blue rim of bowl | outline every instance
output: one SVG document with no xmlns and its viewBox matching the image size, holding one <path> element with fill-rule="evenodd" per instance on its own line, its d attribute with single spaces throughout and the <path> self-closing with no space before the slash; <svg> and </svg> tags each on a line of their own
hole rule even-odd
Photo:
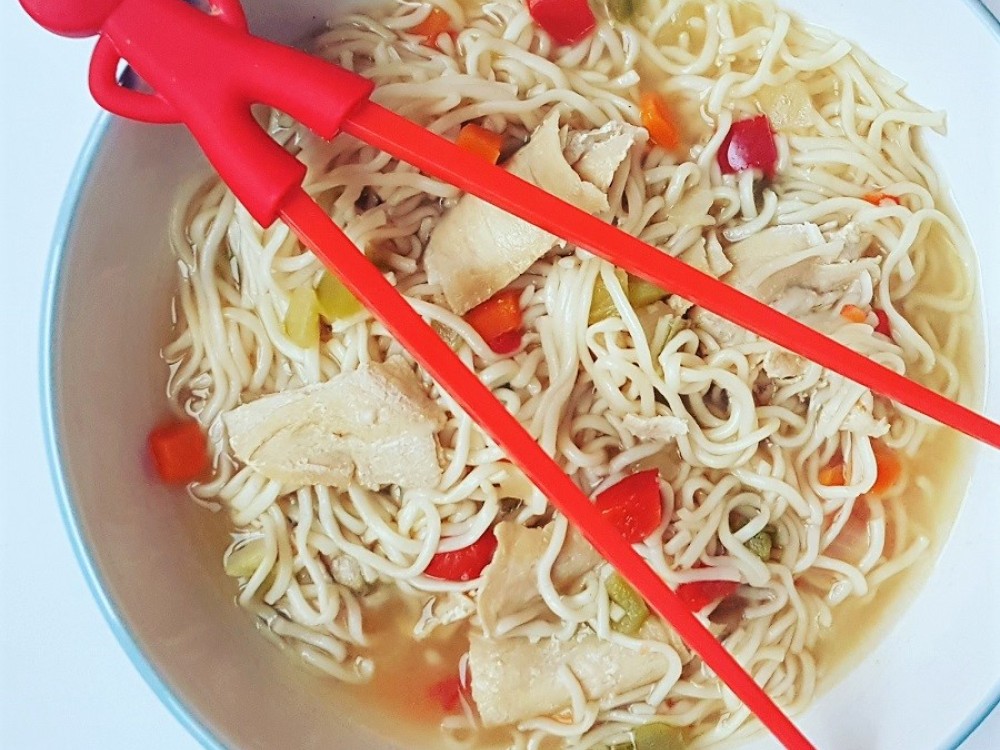
<svg viewBox="0 0 1000 750">
<path fill-rule="evenodd" d="M 44 282 L 40 337 L 40 392 L 44 439 L 49 468 L 61 514 L 74 554 L 92 595 L 115 637 L 140 675 L 180 724 L 207 750 L 228 750 L 208 727 L 198 719 L 193 709 L 181 701 L 157 670 L 130 630 L 116 604 L 108 595 L 104 582 L 87 546 L 63 470 L 63 459 L 56 416 L 57 411 L 53 347 L 57 338 L 56 315 L 62 296 L 63 274 L 67 243 L 75 228 L 77 208 L 81 200 L 92 167 L 112 121 L 111 115 L 103 114 L 98 117 L 87 138 L 70 178 L 55 225 Z M 992 693 L 978 705 L 945 745 L 950 750 L 957 750 L 1000 704 L 1000 682 Z M 1000 21 L 987 7 L 984 0 L 966 0 L 967 4 L 979 15 L 1000 41 Z"/>
</svg>

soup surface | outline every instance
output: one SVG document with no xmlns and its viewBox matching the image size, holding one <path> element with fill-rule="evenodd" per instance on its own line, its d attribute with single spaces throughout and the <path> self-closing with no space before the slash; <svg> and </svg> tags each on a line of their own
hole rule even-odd
<svg viewBox="0 0 1000 750">
<path fill-rule="evenodd" d="M 210 181 L 184 195 L 171 233 L 180 268 L 174 341 L 165 348 L 171 405 L 204 427 L 215 458 L 211 475 L 189 487 L 196 499 L 230 515 L 233 539 L 222 561 L 261 630 L 308 665 L 355 687 L 352 701 L 398 718 L 397 735 L 430 747 L 631 748 L 706 746 L 756 730 L 747 712 L 434 383 L 282 224 L 262 230 L 223 186 Z M 279 113 L 271 114 L 270 132 L 310 167 L 305 187 L 615 524 L 778 702 L 794 714 L 865 649 L 925 572 L 951 523 L 965 477 L 959 441 L 858 386 L 345 136 L 325 143 Z M 971 251 L 919 142 L 920 129 L 943 129 L 944 116 L 909 101 L 902 84 L 852 45 L 761 0 L 610 0 L 589 24 L 585 6 L 547 17 L 544 3 L 405 4 L 336 19 L 311 41 L 316 53 L 376 81 L 375 100 L 673 255 L 953 398 L 973 404 L 978 392 Z"/>
</svg>

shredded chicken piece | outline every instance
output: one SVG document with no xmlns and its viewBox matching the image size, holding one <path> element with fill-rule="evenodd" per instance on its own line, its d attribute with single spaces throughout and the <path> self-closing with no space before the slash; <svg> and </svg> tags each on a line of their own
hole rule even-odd
<svg viewBox="0 0 1000 750">
<path fill-rule="evenodd" d="M 568 138 L 565 153 L 565 158 L 582 178 L 603 190 L 607 190 L 610 186 L 617 170 L 635 145 L 647 143 L 648 135 L 647 130 L 613 119 L 597 130 L 571 133 Z"/>
<path fill-rule="evenodd" d="M 430 598 L 423 608 L 420 618 L 414 627 L 413 632 L 415 640 L 423 640 L 430 636 L 438 628 L 467 619 L 476 611 L 476 605 L 470 597 L 464 594 L 456 592 L 448 592 Z"/>
<path fill-rule="evenodd" d="M 832 240 L 843 239 L 844 247 L 840 255 L 840 260 L 857 260 L 863 256 L 873 241 L 871 235 L 864 233 L 853 221 L 847 223 L 840 229 L 830 233 L 829 238 Z"/>
<path fill-rule="evenodd" d="M 670 220 L 679 227 L 698 226 L 711 226 L 715 224 L 715 219 L 709 213 L 714 201 L 714 196 L 711 190 L 706 188 L 696 188 L 683 196 L 674 206 L 669 209 Z"/>
<path fill-rule="evenodd" d="M 862 274 L 869 274 L 874 282 L 879 278 L 878 259 L 859 257 L 869 242 L 862 234 L 848 226 L 826 239 L 815 224 L 797 224 L 772 227 L 728 247 L 725 252 L 734 268 L 722 277 L 723 281 L 793 317 L 800 318 L 817 309 L 840 301 L 845 303 L 860 298 Z M 748 338 L 746 332 L 726 320 L 698 307 L 691 315 L 699 326 L 715 337 L 721 346 L 737 345 Z"/>
<path fill-rule="evenodd" d="M 688 433 L 688 424 L 682 419 L 672 415 L 660 415 L 649 417 L 642 417 L 631 413 L 625 415 L 622 420 L 623 427 L 640 441 L 670 441 Z"/>
<path fill-rule="evenodd" d="M 682 317 L 693 307 L 693 303 L 675 294 L 668 297 L 666 303 L 670 310 L 678 316 Z"/>
<path fill-rule="evenodd" d="M 668 655 L 638 643 L 636 650 L 602 639 L 582 628 L 572 639 L 565 641 L 550 638 L 534 643 L 525 638 L 491 639 L 475 633 L 470 638 L 469 664 L 472 680 L 472 695 L 485 726 L 499 726 L 538 716 L 550 715 L 570 706 L 572 696 L 558 675 L 562 665 L 568 666 L 589 700 L 604 700 L 637 687 L 653 683 L 663 678 L 675 663 Z"/>
<path fill-rule="evenodd" d="M 705 243 L 706 249 L 706 255 L 709 266 L 713 275 L 719 278 L 723 277 L 733 269 L 733 264 L 726 255 L 724 250 L 715 232 L 712 231 L 707 234 Z"/>
<path fill-rule="evenodd" d="M 550 250 L 562 242 L 558 238 L 471 195 L 464 195 L 441 219 L 431 234 L 424 256 L 429 281 L 440 285 L 449 306 L 458 314 L 463 314 L 507 286 Z M 589 133 L 591 151 L 580 156 L 578 163 L 594 183 L 580 177 L 564 156 L 557 114 L 546 118 L 524 146 L 505 165 L 509 172 L 592 214 L 608 211 L 609 205 L 602 185 L 609 185 L 617 168 L 629 151 L 621 146 L 630 137 L 635 144 L 645 131 L 635 128 L 616 134 L 598 136 L 599 130 Z"/>
<path fill-rule="evenodd" d="M 764 354 L 762 364 L 764 372 L 770 379 L 786 383 L 795 381 L 804 375 L 809 366 L 809 362 L 796 354 L 783 350 L 770 350 Z"/>
<path fill-rule="evenodd" d="M 543 601 L 537 582 L 539 560 L 551 542 L 553 530 L 551 526 L 539 528 L 528 528 L 514 522 L 501 522 L 493 529 L 499 544 L 491 562 L 484 571 L 477 607 L 483 630 L 488 635 L 494 635 L 499 621 L 506 616 L 517 613 Z M 569 528 L 563 546 L 552 567 L 551 578 L 557 590 L 569 593 L 586 573 L 596 568 L 603 560 L 586 540 L 575 529 Z"/>
<path fill-rule="evenodd" d="M 713 269 L 708 256 L 705 240 L 702 237 L 697 242 L 686 249 L 677 256 L 681 260 L 693 267 L 701 271 L 714 277 Z"/>
<path fill-rule="evenodd" d="M 341 554 L 329 560 L 327 566 L 334 581 L 350 589 L 355 593 L 363 596 L 371 592 L 376 580 L 367 578 L 359 562 L 349 555 Z"/>
<path fill-rule="evenodd" d="M 328 382 L 265 396 L 222 415 L 234 455 L 265 476 L 290 486 L 327 485 L 345 489 L 354 481 L 372 490 L 391 484 L 406 488 L 435 486 L 441 474 L 436 434 L 446 421 L 444 411 L 428 397 L 414 373 L 402 357 L 392 357 L 384 363 L 362 364 L 357 370 L 337 375 Z"/>
<path fill-rule="evenodd" d="M 886 419 L 874 417 L 867 405 L 860 402 L 854 404 L 841 424 L 842 431 L 875 438 L 880 438 L 887 434 L 890 428 Z"/>
</svg>

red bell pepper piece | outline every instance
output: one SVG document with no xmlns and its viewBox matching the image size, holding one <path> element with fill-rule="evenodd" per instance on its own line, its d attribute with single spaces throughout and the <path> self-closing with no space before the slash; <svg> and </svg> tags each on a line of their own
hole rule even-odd
<svg viewBox="0 0 1000 750">
<path fill-rule="evenodd" d="M 488 530 L 484 535 L 467 547 L 457 550 L 435 554 L 425 570 L 425 575 L 435 578 L 454 581 L 468 581 L 479 577 L 486 566 L 490 563 L 497 548 L 497 540 L 492 530 Z"/>
<path fill-rule="evenodd" d="M 515 352 L 520 348 L 522 339 L 522 334 L 520 330 L 514 330 L 502 334 L 487 342 L 490 347 L 495 353 L 502 354 L 511 354 Z"/>
<path fill-rule="evenodd" d="M 509 353 L 516 350 L 520 344 L 520 334 L 523 317 L 519 302 L 522 293 L 520 289 L 509 289 L 502 291 L 468 311 L 463 317 L 497 353 Z"/>
<path fill-rule="evenodd" d="M 729 596 L 737 590 L 739 583 L 732 581 L 708 580 L 683 584 L 678 587 L 676 593 L 689 607 L 694 612 L 701 611 L 704 607 L 713 602 Z"/>
<path fill-rule="evenodd" d="M 453 713 L 459 708 L 461 701 L 461 685 L 458 675 L 445 678 L 430 686 L 428 692 L 431 698 L 438 702 L 443 710 L 447 713 Z"/>
<path fill-rule="evenodd" d="M 648 537 L 660 525 L 662 518 L 662 501 L 659 484 L 659 475 L 657 469 L 650 469 L 626 477 L 597 496 L 595 505 L 605 518 L 620 532 L 627 542 L 635 544 Z"/>
<path fill-rule="evenodd" d="M 875 307 L 874 311 L 878 320 L 878 322 L 874 330 L 878 333 L 885 335 L 887 337 L 892 338 L 891 327 L 888 315 L 884 310 Z"/>
<path fill-rule="evenodd" d="M 766 115 L 760 115 L 749 119 L 734 122 L 722 144 L 718 153 L 718 162 L 724 174 L 732 174 L 751 169 L 760 169 L 769 177 L 774 175 L 778 159 L 777 148 L 769 119 Z"/>
<path fill-rule="evenodd" d="M 205 435 L 196 421 L 188 420 L 166 422 L 154 428 L 148 436 L 147 445 L 155 469 L 162 482 L 182 484 L 196 480 L 206 472 L 210 464 L 210 459 Z"/>
<path fill-rule="evenodd" d="M 547 32 L 559 45 L 569 45 L 577 43 L 591 34 L 596 29 L 596 19 L 587 0 L 527 0 L 529 13 L 538 25 Z"/>
</svg>

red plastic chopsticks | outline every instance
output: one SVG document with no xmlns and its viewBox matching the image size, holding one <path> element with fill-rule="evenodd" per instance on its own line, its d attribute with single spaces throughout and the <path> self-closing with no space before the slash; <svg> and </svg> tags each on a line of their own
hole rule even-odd
<svg viewBox="0 0 1000 750">
<path fill-rule="evenodd" d="M 209 17 L 177 0 L 20 0 L 27 11 L 46 28 L 69 37 L 99 35 L 89 77 L 94 98 L 109 111 L 147 122 L 185 122 L 219 173 L 252 215 L 265 227 L 281 217 L 389 329 L 443 388 L 447 389 L 522 470 L 632 584 L 787 748 L 808 748 L 812 745 L 681 601 L 595 509 L 593 505 L 300 187 L 306 168 L 270 140 L 251 115 L 250 105 L 262 102 L 284 111 L 327 139 L 344 130 L 725 317 L 858 382 L 998 447 L 1000 426 L 880 366 L 804 326 L 573 207 L 459 149 L 452 144 L 368 101 L 371 82 L 299 52 L 250 36 L 238 0 L 220 0 Z M 114 77 L 119 62 L 124 57 L 156 93 L 142 94 L 121 88 Z"/>
</svg>

